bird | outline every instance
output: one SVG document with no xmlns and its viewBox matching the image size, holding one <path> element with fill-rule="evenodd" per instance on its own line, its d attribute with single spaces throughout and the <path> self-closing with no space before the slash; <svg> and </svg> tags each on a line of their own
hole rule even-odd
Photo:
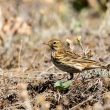
<svg viewBox="0 0 110 110">
<path fill-rule="evenodd" d="M 61 70 L 70 74 L 70 76 L 69 80 L 72 80 L 74 76 L 75 73 L 80 73 L 86 70 L 88 70 L 98 68 L 107 68 L 104 66 L 100 64 L 102 63 L 89 59 L 90 58 L 85 58 L 78 54 L 74 52 L 70 52 L 72 51 L 66 49 L 64 46 L 63 42 L 61 40 L 57 39 L 53 39 L 49 41 L 48 41 L 47 45 L 50 47 L 51 53 L 51 60 L 55 66 Z"/>
</svg>

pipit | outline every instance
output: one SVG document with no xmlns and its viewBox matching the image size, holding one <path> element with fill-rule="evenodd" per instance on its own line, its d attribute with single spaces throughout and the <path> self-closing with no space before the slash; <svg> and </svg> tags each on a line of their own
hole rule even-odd
<svg viewBox="0 0 110 110">
<path fill-rule="evenodd" d="M 79 55 L 73 52 L 66 50 L 63 44 L 60 40 L 54 39 L 52 40 L 50 40 L 47 45 L 49 45 L 49 46 L 51 50 L 51 59 L 54 65 L 61 70 L 69 73 L 70 74 L 70 78 L 69 78 L 70 80 L 74 78 L 73 77 L 74 73 L 79 73 L 85 70 L 88 70 L 98 68 L 106 68 L 106 67 L 101 65 L 100 62 L 97 62 L 93 60 L 91 60 L 87 58 L 82 57 Z"/>
</svg>

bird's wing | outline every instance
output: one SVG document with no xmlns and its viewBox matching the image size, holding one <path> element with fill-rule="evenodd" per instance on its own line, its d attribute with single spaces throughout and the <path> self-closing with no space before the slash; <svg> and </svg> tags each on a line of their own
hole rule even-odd
<svg viewBox="0 0 110 110">
<path fill-rule="evenodd" d="M 75 68 L 81 71 L 85 69 L 90 69 L 97 68 L 101 67 L 100 63 L 93 60 L 88 59 L 79 57 L 75 58 L 74 56 L 69 53 L 69 55 L 68 53 L 64 54 L 64 57 L 63 55 L 59 56 L 58 60 L 59 58 L 60 60 L 58 61 L 64 65 L 71 66 L 69 67 Z"/>
<path fill-rule="evenodd" d="M 68 56 L 72 56 L 70 57 L 77 59 L 75 58 L 80 58 L 82 56 L 74 52 L 68 51 L 66 49 L 66 53 Z"/>
</svg>

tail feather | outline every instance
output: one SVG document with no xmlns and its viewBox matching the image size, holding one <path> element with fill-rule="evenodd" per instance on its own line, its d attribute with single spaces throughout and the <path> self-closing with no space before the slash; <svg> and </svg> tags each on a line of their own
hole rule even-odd
<svg viewBox="0 0 110 110">
<path fill-rule="evenodd" d="M 104 69 L 110 70 L 110 64 L 109 64 L 105 66 L 102 66 L 103 70 Z"/>
</svg>

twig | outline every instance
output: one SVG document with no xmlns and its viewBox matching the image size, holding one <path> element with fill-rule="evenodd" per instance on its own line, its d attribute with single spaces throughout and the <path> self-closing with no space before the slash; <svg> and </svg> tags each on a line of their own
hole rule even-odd
<svg viewBox="0 0 110 110">
<path fill-rule="evenodd" d="M 90 96 L 84 101 L 78 104 L 70 109 L 68 110 L 74 110 L 85 103 L 90 100 L 95 96 L 93 95 L 91 96 Z"/>
<path fill-rule="evenodd" d="M 4 94 L 6 94 L 9 89 L 6 82 L 6 80 L 5 73 L 2 69 L 1 72 L 3 76 L 1 77 L 3 77 L 4 89 Z"/>
<path fill-rule="evenodd" d="M 21 44 L 19 50 L 20 48 L 18 58 L 18 68 L 20 68 L 21 58 L 21 53 L 23 45 L 21 40 Z"/>
<path fill-rule="evenodd" d="M 81 41 L 81 36 L 78 36 L 77 39 L 78 43 L 81 48 L 83 52 L 84 56 L 86 56 L 86 52 Z"/>
</svg>

